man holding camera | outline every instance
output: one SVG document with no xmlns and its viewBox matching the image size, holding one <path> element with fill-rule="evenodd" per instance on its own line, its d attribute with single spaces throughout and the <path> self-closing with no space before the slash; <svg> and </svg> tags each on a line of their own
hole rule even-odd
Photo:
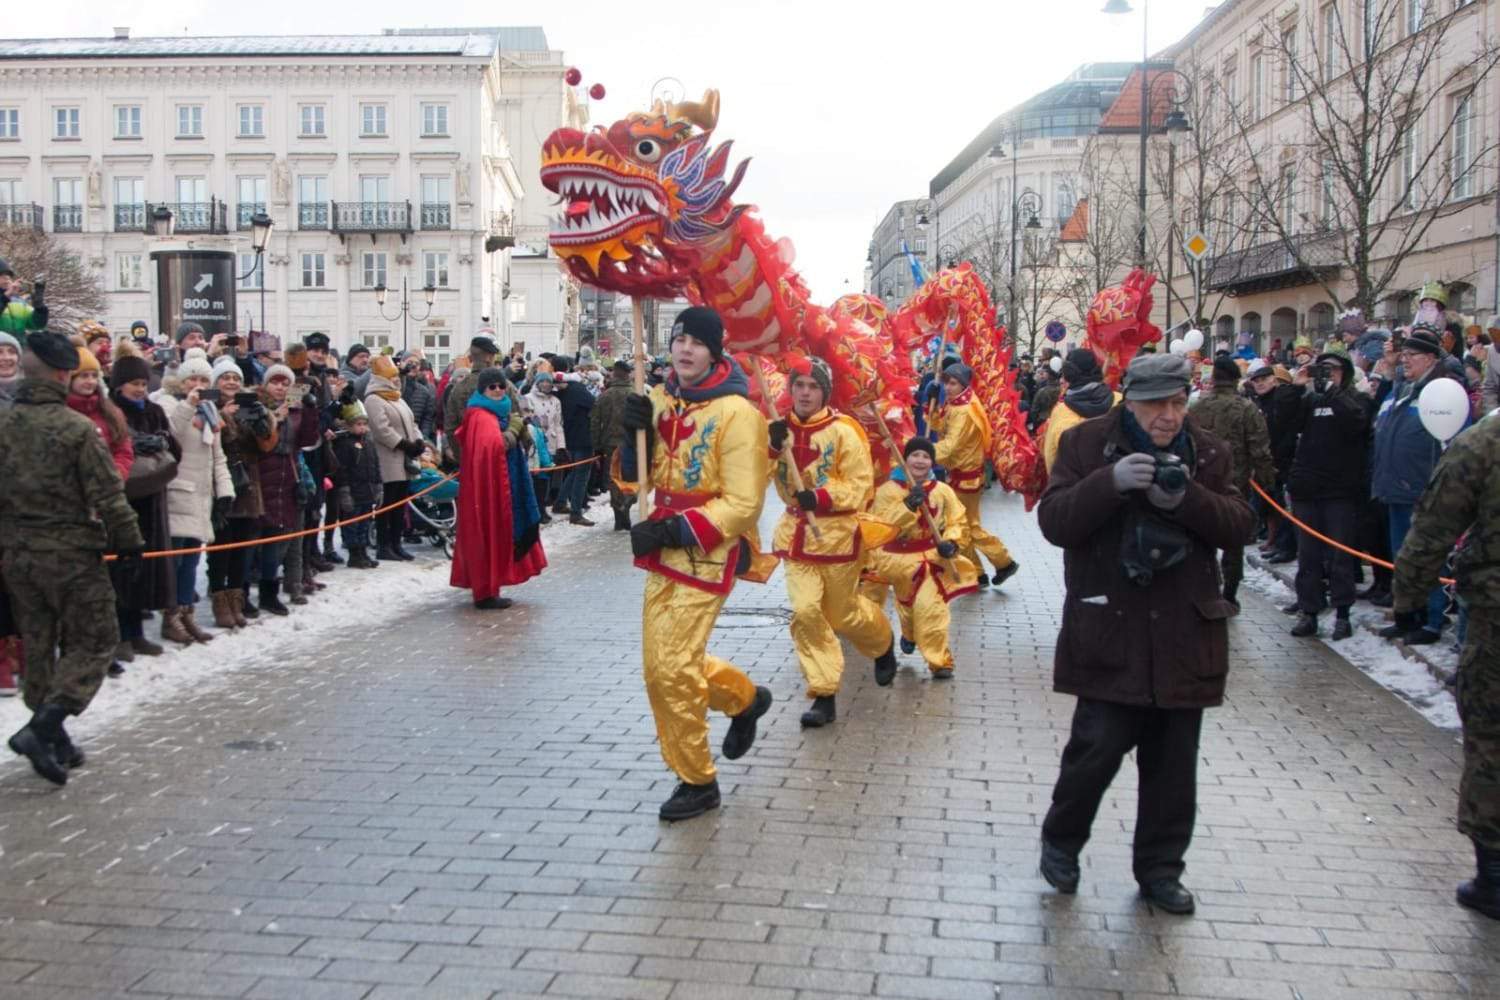
<svg viewBox="0 0 1500 1000">
<path fill-rule="evenodd" d="M 1054 666 L 1054 689 L 1078 698 L 1051 806 L 1042 829 L 1041 875 L 1062 893 L 1077 892 L 1080 857 L 1098 808 L 1126 753 L 1136 750 L 1139 786 L 1133 869 L 1143 898 L 1169 913 L 1192 914 L 1195 900 L 1180 880 L 1194 825 L 1197 756 L 1203 709 L 1222 703 L 1228 666 L 1227 621 L 1234 608 L 1222 598 L 1215 550 L 1241 544 L 1251 531 L 1254 514 L 1234 489 L 1229 448 L 1197 426 L 1187 412 L 1192 365 L 1182 356 L 1150 354 L 1132 360 L 1124 380 L 1124 403 L 1065 432 L 1038 512 L 1041 532 L 1064 552 L 1066 595 Z"/>
</svg>

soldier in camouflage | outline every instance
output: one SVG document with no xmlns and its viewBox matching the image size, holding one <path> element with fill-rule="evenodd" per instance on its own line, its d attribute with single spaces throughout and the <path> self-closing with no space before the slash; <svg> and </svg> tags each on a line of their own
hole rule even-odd
<svg viewBox="0 0 1500 1000">
<path fill-rule="evenodd" d="M 1463 726 L 1464 767 L 1460 787 L 1457 825 L 1475 844 L 1477 875 L 1457 888 L 1457 902 L 1500 921 L 1500 416 L 1490 416 L 1456 438 L 1439 462 L 1415 512 L 1413 523 L 1396 560 L 1394 579 L 1394 607 L 1398 624 L 1418 629 L 1426 619 L 1428 595 L 1456 539 L 1468 531 L 1456 559 L 1457 591 L 1469 612 L 1469 626 L 1457 673 L 1457 703 Z"/>
<path fill-rule="evenodd" d="M 63 728 L 66 717 L 84 712 L 99 689 L 119 638 L 114 592 L 101 555 L 111 549 L 126 559 L 139 558 L 145 543 L 116 466 L 92 421 L 65 406 L 69 376 L 79 363 L 78 349 L 62 334 L 43 332 L 30 336 L 22 364 L 25 375 L 12 409 L 0 415 L 0 545 L 3 549 L 3 574 L 25 650 L 23 695 L 33 718 L 8 741 L 11 750 L 29 759 L 38 774 L 59 786 L 67 782 L 68 768 L 80 766 L 84 759 Z"/>
<path fill-rule="evenodd" d="M 1248 503 L 1251 497 L 1250 477 L 1269 489 L 1274 488 L 1276 477 L 1266 419 L 1254 402 L 1239 393 L 1240 370 L 1231 358 L 1223 357 L 1214 361 L 1212 390 L 1192 405 L 1191 412 L 1198 426 L 1224 441 L 1231 453 L 1234 486 Z M 1238 607 L 1237 590 L 1243 578 L 1243 545 L 1222 551 L 1223 598 Z"/>
</svg>

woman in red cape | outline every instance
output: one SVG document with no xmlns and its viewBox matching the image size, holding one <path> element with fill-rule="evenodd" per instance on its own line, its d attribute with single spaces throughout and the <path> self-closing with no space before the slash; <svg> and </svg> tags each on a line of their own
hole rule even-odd
<svg viewBox="0 0 1500 1000">
<path fill-rule="evenodd" d="M 480 373 L 476 390 L 468 401 L 461 426 L 453 432 L 460 449 L 459 497 L 457 503 L 457 531 L 450 585 L 472 589 L 476 609 L 504 609 L 513 601 L 500 596 L 501 587 L 517 585 L 539 574 L 548 565 L 539 536 L 540 515 L 522 449 L 517 446 L 516 435 L 523 425 L 503 371 L 492 369 Z"/>
</svg>

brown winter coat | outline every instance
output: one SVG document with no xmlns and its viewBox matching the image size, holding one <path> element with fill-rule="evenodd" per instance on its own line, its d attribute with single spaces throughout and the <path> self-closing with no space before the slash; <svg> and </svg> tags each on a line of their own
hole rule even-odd
<svg viewBox="0 0 1500 1000">
<path fill-rule="evenodd" d="M 1132 503 L 1150 508 L 1143 495 L 1120 497 L 1113 488 L 1112 464 L 1132 450 L 1121 423 L 1123 404 L 1064 433 L 1038 513 L 1040 526 L 1049 542 L 1064 548 L 1066 596 L 1054 664 L 1054 687 L 1058 692 L 1123 704 L 1175 708 L 1212 707 L 1222 702 L 1228 666 L 1227 621 L 1233 607 L 1222 598 L 1216 549 L 1239 546 L 1250 533 L 1254 514 L 1233 487 L 1230 452 L 1224 443 L 1196 426 L 1190 414 L 1186 421 L 1195 454 L 1195 466 L 1184 501 L 1168 518 L 1186 529 L 1191 544 L 1184 562 L 1160 573 L 1149 587 L 1133 584 L 1123 572 L 1120 552 L 1126 515 Z"/>
</svg>

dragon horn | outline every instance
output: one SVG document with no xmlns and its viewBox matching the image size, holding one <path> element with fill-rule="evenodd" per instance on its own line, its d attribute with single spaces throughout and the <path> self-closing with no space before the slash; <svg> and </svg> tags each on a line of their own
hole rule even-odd
<svg viewBox="0 0 1500 1000">
<path fill-rule="evenodd" d="M 676 103 L 668 105 L 668 111 L 671 118 L 688 121 L 706 132 L 712 131 L 716 126 L 719 114 L 719 95 L 716 89 L 707 89 L 701 101 Z"/>
</svg>

